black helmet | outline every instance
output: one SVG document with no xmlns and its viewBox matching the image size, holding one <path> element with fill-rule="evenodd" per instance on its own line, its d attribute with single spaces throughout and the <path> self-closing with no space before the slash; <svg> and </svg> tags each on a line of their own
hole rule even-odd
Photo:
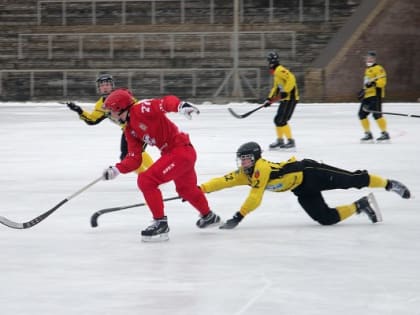
<svg viewBox="0 0 420 315">
<path fill-rule="evenodd" d="M 261 154 L 262 152 L 261 148 L 258 143 L 254 142 L 248 142 L 246 143 L 241 145 L 238 149 L 236 153 L 237 158 L 238 166 L 243 168 L 244 172 L 248 175 L 252 175 L 256 161 L 261 158 Z M 247 159 L 250 159 L 251 161 L 250 165 L 243 165 L 242 161 Z"/>
<path fill-rule="evenodd" d="M 279 60 L 279 56 L 278 53 L 273 51 L 274 52 L 270 52 L 267 56 L 267 60 L 270 65 L 274 65 L 276 66 L 280 64 Z"/>
<path fill-rule="evenodd" d="M 248 142 L 246 143 L 241 145 L 238 149 L 236 153 L 238 158 L 244 155 L 250 155 L 250 154 L 254 156 L 255 160 L 257 160 L 262 157 L 261 156 L 262 151 L 260 146 L 258 143 L 254 142 Z"/>
<path fill-rule="evenodd" d="M 369 67 L 370 67 L 376 64 L 376 56 L 377 56 L 375 51 L 368 51 L 365 57 L 366 66 Z"/>
<path fill-rule="evenodd" d="M 110 82 L 112 85 L 114 89 L 115 86 L 114 81 L 112 75 L 108 74 L 102 74 L 97 77 L 96 82 L 97 87 L 99 88 L 100 83 L 105 82 Z"/>
<path fill-rule="evenodd" d="M 368 51 L 366 55 L 368 57 L 372 57 L 376 58 L 377 55 L 375 51 Z"/>
</svg>

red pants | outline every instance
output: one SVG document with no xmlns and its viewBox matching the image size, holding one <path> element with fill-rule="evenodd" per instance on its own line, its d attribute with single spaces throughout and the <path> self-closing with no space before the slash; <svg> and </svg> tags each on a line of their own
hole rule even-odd
<svg viewBox="0 0 420 315">
<path fill-rule="evenodd" d="M 197 187 L 197 176 L 195 170 L 196 154 L 195 149 L 190 145 L 173 148 L 169 153 L 164 154 L 145 171 L 139 174 L 137 182 L 139 188 L 143 193 L 145 200 L 151 211 L 155 220 L 164 217 L 164 205 L 161 192 L 158 186 L 173 180 L 178 194 L 182 198 L 187 201 L 203 215 L 208 214 L 210 210 L 207 199 L 201 189 Z"/>
</svg>

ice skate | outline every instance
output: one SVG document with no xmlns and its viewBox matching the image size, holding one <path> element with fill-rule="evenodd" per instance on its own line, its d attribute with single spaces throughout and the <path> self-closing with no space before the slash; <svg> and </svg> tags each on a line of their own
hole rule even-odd
<svg viewBox="0 0 420 315">
<path fill-rule="evenodd" d="M 281 146 L 285 144 L 283 139 L 279 139 L 281 138 L 278 139 L 274 142 L 269 145 L 269 150 L 277 150 L 281 149 Z"/>
<path fill-rule="evenodd" d="M 291 138 L 292 139 L 288 139 L 288 141 L 280 146 L 280 149 L 286 151 L 296 151 L 296 147 L 295 140 Z"/>
<path fill-rule="evenodd" d="M 161 219 L 154 220 L 152 224 L 144 230 L 141 233 L 142 237 L 142 241 L 147 242 L 156 242 L 165 241 L 169 240 L 168 232 L 170 231 L 167 220 L 166 216 Z"/>
<path fill-rule="evenodd" d="M 385 132 L 381 132 L 381 134 L 376 140 L 377 143 L 390 143 L 390 137 L 388 132 L 384 131 Z"/>
<path fill-rule="evenodd" d="M 382 215 L 380 211 L 379 207 L 373 194 L 371 192 L 369 195 L 364 197 L 360 199 L 355 202 L 356 206 L 356 210 L 358 214 L 362 213 L 362 212 L 368 215 L 369 219 L 374 223 L 381 222 L 382 220 Z"/>
<path fill-rule="evenodd" d="M 361 143 L 374 143 L 373 138 L 373 136 L 371 132 L 365 132 L 364 138 L 363 136 L 360 140 Z"/>
<path fill-rule="evenodd" d="M 403 184 L 395 180 L 388 180 L 388 182 L 385 188 L 388 191 L 392 191 L 396 193 L 405 199 L 409 199 L 411 196 L 411 194 L 408 188 Z"/>
<path fill-rule="evenodd" d="M 221 223 L 221 220 L 219 216 L 214 213 L 215 212 L 210 211 L 207 215 L 203 216 L 201 216 L 199 220 L 196 223 L 197 227 L 200 228 L 205 228 L 218 225 Z"/>
</svg>

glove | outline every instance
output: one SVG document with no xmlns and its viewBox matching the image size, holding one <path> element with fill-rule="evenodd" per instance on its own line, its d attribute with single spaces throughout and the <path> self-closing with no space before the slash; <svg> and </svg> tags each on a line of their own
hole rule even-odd
<svg viewBox="0 0 420 315">
<path fill-rule="evenodd" d="M 67 102 L 66 104 L 70 110 L 74 111 L 78 113 L 80 116 L 83 113 L 83 109 L 79 106 L 72 102 Z"/>
<path fill-rule="evenodd" d="M 110 166 L 104 170 L 103 173 L 103 179 L 106 180 L 111 180 L 116 178 L 120 173 L 118 169 L 114 166 Z"/>
<path fill-rule="evenodd" d="M 280 92 L 280 98 L 283 99 L 288 97 L 289 93 L 285 92 Z"/>
<path fill-rule="evenodd" d="M 268 98 L 264 101 L 263 106 L 263 107 L 267 107 L 271 106 L 272 103 L 270 99 Z"/>
<path fill-rule="evenodd" d="M 366 90 L 362 89 L 358 92 L 357 97 L 359 101 L 362 101 L 364 99 L 365 91 Z"/>
<path fill-rule="evenodd" d="M 184 115 L 187 119 L 191 120 L 192 118 L 192 113 L 196 113 L 197 115 L 200 113 L 197 107 L 187 102 L 181 102 L 178 108 L 178 112 Z"/>
<path fill-rule="evenodd" d="M 225 223 L 218 228 L 222 229 L 232 229 L 236 227 L 241 221 L 244 217 L 240 212 L 236 212 L 234 216 L 230 219 L 225 222 Z"/>
<path fill-rule="evenodd" d="M 365 82 L 365 87 L 368 88 L 375 86 L 377 84 L 374 82 L 367 82 L 366 84 Z"/>
</svg>

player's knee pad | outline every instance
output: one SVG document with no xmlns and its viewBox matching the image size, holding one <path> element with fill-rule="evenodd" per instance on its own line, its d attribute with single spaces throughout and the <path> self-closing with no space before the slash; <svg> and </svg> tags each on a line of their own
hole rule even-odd
<svg viewBox="0 0 420 315">
<path fill-rule="evenodd" d="M 368 117 L 368 115 L 367 114 L 363 114 L 359 113 L 358 117 L 361 121 L 362 120 Z"/>
<path fill-rule="evenodd" d="M 375 120 L 382 118 L 382 114 L 378 113 L 374 113 L 373 116 Z"/>
<path fill-rule="evenodd" d="M 361 109 L 358 113 L 358 118 L 361 120 L 367 118 L 369 113 L 362 110 Z"/>
<path fill-rule="evenodd" d="M 317 222 L 322 225 L 333 225 L 339 222 L 340 220 L 340 219 L 338 215 L 336 216 L 330 216 L 317 219 Z"/>
<path fill-rule="evenodd" d="M 286 121 L 281 117 L 277 116 L 274 118 L 274 122 L 277 127 L 282 127 L 286 125 L 287 125 L 287 121 Z"/>
</svg>

